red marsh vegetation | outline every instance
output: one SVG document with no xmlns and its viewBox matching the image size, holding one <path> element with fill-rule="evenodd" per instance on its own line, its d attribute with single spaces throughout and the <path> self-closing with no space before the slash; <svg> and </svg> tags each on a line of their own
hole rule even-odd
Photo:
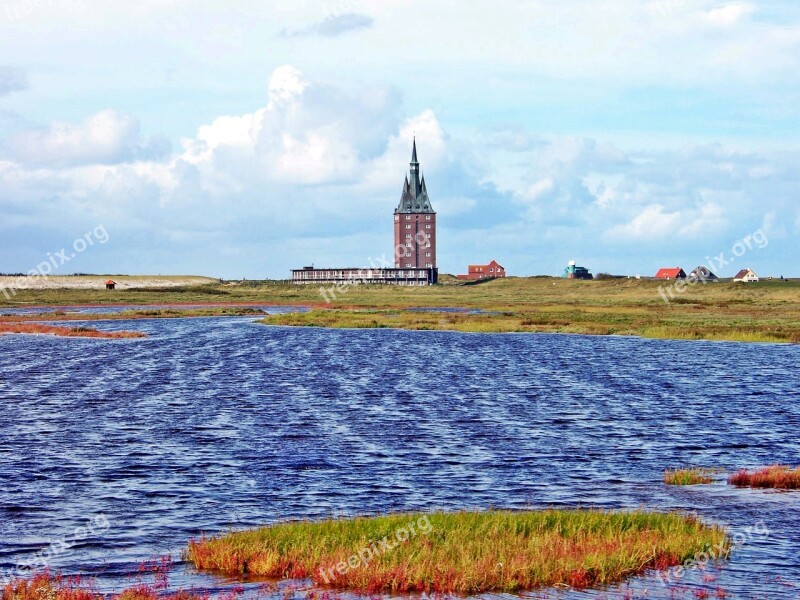
<svg viewBox="0 0 800 600">
<path fill-rule="evenodd" d="M 768 488 L 792 490 L 796 490 L 800 489 L 800 467 L 793 469 L 787 466 L 781 465 L 774 465 L 751 471 L 744 469 L 730 476 L 728 480 L 729 484 L 739 487 Z"/>
<path fill-rule="evenodd" d="M 53 335 L 61 337 L 99 338 L 106 339 L 118 339 L 139 338 L 146 337 L 146 334 L 139 332 L 125 331 L 109 332 L 83 327 L 69 327 L 49 325 L 38 323 L 8 322 L 0 322 L 0 335 L 7 334 Z"/>
</svg>

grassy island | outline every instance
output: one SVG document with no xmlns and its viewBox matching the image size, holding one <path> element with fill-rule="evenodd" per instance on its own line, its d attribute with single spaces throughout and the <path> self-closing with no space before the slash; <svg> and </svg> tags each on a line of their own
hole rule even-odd
<svg viewBox="0 0 800 600">
<path fill-rule="evenodd" d="M 539 511 L 499 511 L 393 515 L 312 522 L 291 522 L 191 541 L 185 555 L 198 568 L 233 575 L 248 575 L 272 578 L 309 578 L 318 585 L 364 593 L 397 592 L 429 592 L 475 594 L 485 592 L 514 592 L 564 584 L 579 589 L 619 582 L 630 576 L 651 569 L 666 569 L 712 548 L 726 556 L 728 545 L 726 533 L 718 527 L 704 525 L 697 518 L 673 513 L 613 512 L 594 510 L 543 510 Z"/>
<path fill-rule="evenodd" d="M 730 476 L 728 481 L 732 485 L 739 487 L 768 488 L 792 490 L 800 490 L 800 467 L 793 469 L 787 466 L 779 465 L 775 465 L 752 471 L 742 470 Z"/>
<path fill-rule="evenodd" d="M 711 469 L 695 468 L 677 468 L 675 469 L 667 469 L 664 474 L 664 482 L 669 485 L 679 485 L 686 486 L 691 485 L 708 484 L 713 482 L 713 472 Z"/>
</svg>

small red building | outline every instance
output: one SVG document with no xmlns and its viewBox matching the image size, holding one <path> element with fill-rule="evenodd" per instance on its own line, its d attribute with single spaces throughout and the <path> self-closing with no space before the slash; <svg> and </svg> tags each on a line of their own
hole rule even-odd
<svg viewBox="0 0 800 600">
<path fill-rule="evenodd" d="M 109 290 L 114 290 L 116 286 L 116 282 L 110 279 L 105 282 L 106 289 Z"/>
<path fill-rule="evenodd" d="M 662 268 L 656 273 L 655 278 L 665 280 L 686 279 L 686 274 L 684 270 L 678 266 L 674 268 Z"/>
<path fill-rule="evenodd" d="M 465 275 L 457 275 L 457 278 L 463 280 L 478 280 L 488 278 L 506 277 L 504 268 L 493 259 L 489 264 L 483 265 L 468 265 L 468 273 Z"/>
</svg>

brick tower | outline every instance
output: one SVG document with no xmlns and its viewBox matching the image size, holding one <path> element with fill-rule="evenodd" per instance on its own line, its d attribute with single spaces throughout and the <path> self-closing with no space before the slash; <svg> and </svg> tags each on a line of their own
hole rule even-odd
<svg viewBox="0 0 800 600">
<path fill-rule="evenodd" d="M 424 176 L 421 176 L 417 153 L 416 144 L 414 139 L 409 175 L 406 176 L 399 205 L 394 212 L 395 268 L 437 268 L 436 255 L 436 215 L 431 206 L 426 187 Z"/>
</svg>

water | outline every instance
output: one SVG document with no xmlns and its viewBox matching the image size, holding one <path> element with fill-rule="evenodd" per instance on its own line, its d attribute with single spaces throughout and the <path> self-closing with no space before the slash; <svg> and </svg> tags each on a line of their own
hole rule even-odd
<svg viewBox="0 0 800 600">
<path fill-rule="evenodd" d="M 47 315 L 56 312 L 72 315 L 93 315 L 118 314 L 126 311 L 139 310 L 167 310 L 171 309 L 184 310 L 207 308 L 234 308 L 239 307 L 250 308 L 268 313 L 302 312 L 308 309 L 298 306 L 283 306 L 261 305 L 250 303 L 242 304 L 225 302 L 217 304 L 162 304 L 156 305 L 126 304 L 74 306 L 35 306 L 20 308 L 0 307 L 0 316 L 24 316 Z"/>
<path fill-rule="evenodd" d="M 692 488 L 665 486 L 661 481 L 664 468 L 691 465 L 733 469 L 776 463 L 800 464 L 800 394 L 794 372 L 800 356 L 798 346 L 671 341 L 558 335 L 510 335 L 266 327 L 247 317 L 98 322 L 91 325 L 104 330 L 141 330 L 151 336 L 141 340 L 91 340 L 22 336 L 0 336 L 0 570 L 5 573 L 20 561 L 35 559 L 53 540 L 66 539 L 68 547 L 48 560 L 56 570 L 96 576 L 100 589 L 120 589 L 143 562 L 170 552 L 178 561 L 171 585 L 219 591 L 231 582 L 196 572 L 178 560 L 188 538 L 285 519 L 404 510 L 509 507 L 583 506 L 693 510 L 707 520 L 728 524 L 745 542 L 728 563 L 704 572 L 694 571 L 666 587 L 651 575 L 633 579 L 632 591 L 646 598 L 691 598 L 723 588 L 730 598 L 799 598 L 800 494 L 736 489 L 720 482 Z M 625 590 L 616 589 L 581 593 L 545 591 L 535 597 L 619 598 Z M 70 535 L 100 515 L 108 521 L 79 540 Z"/>
</svg>

